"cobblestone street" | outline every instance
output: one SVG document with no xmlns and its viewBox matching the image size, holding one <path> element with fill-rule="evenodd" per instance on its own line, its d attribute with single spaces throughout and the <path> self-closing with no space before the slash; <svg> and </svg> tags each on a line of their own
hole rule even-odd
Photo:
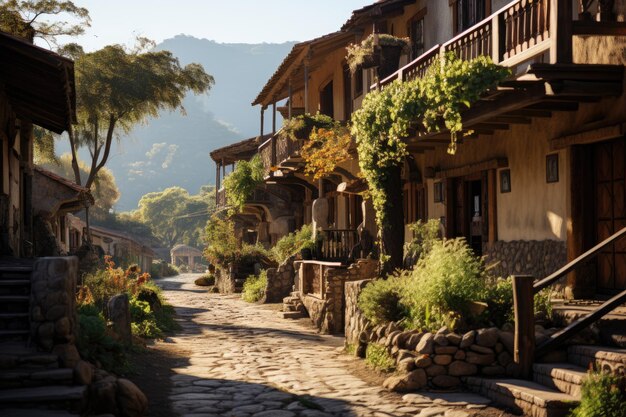
<svg viewBox="0 0 626 417">
<path fill-rule="evenodd" d="M 194 285 L 192 275 L 185 274 L 159 281 L 169 302 L 176 307 L 182 329 L 165 341 L 190 354 L 183 365 L 172 370 L 169 402 L 174 413 L 187 417 L 204 417 L 223 416 L 252 417 L 399 416 L 436 416 L 455 417 L 504 415 L 499 411 L 485 408 L 483 398 L 467 394 L 437 394 L 443 400 L 412 394 L 404 396 L 387 392 L 379 385 L 358 376 L 357 369 L 365 370 L 364 363 L 341 352 L 343 338 L 318 335 L 306 320 L 290 321 L 278 318 L 275 307 L 245 303 L 236 296 L 209 294 L 203 289 Z"/>
</svg>

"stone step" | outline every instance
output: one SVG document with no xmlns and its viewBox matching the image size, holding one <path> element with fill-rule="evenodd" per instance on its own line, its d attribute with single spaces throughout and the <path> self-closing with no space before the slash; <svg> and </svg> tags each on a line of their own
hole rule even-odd
<svg viewBox="0 0 626 417">
<path fill-rule="evenodd" d="M 85 399 L 87 391 L 87 386 L 40 386 L 42 387 L 20 388 L 0 390 L 0 406 L 14 404 L 25 404 L 59 402 L 63 402 L 72 403 L 81 402 Z"/>
<path fill-rule="evenodd" d="M 18 329 L 14 330 L 0 330 L 0 338 L 5 338 L 15 336 L 25 336 L 31 333 L 30 332 L 30 331 L 26 329 Z"/>
<path fill-rule="evenodd" d="M 567 417 L 571 410 L 578 405 L 578 399 L 570 395 L 557 391 L 534 382 L 514 379 L 489 379 L 474 377 L 467 377 L 466 382 L 469 389 L 491 399 L 495 402 L 516 412 L 533 417 Z"/>
<path fill-rule="evenodd" d="M 280 311 L 282 312 L 278 312 L 279 317 L 283 318 L 284 319 L 298 319 L 307 317 L 308 316 L 304 313 L 300 311 Z"/>
<path fill-rule="evenodd" d="M 56 369 L 40 370 L 18 369 L 3 371 L 0 375 L 0 388 L 19 387 L 30 387 L 46 385 L 72 385 L 74 380 L 73 375 L 73 370 L 68 368 L 60 368 Z"/>
<path fill-rule="evenodd" d="M 18 348 L 13 348 L 4 344 L 0 344 L 0 369 L 4 370 L 32 370 L 55 369 L 59 367 L 59 359 L 57 355 L 45 353 L 37 353 L 25 351 L 24 347 Z"/>
<path fill-rule="evenodd" d="M 61 410 L 30 409 L 2 409 L 2 417 L 79 417 L 79 414 L 74 414 L 67 411 Z"/>
<path fill-rule="evenodd" d="M 533 367 L 534 372 L 533 377 L 535 382 L 557 390 L 580 399 L 581 391 L 581 385 L 588 375 L 584 368 L 568 363 L 562 363 L 542 364 L 536 363 Z"/>
<path fill-rule="evenodd" d="M 603 346 L 581 345 L 573 345 L 568 348 L 568 362 L 579 366 L 585 369 L 589 369 L 595 366 L 599 369 L 616 373 L 623 372 L 626 367 L 626 349 L 611 348 Z"/>
<path fill-rule="evenodd" d="M 0 313 L 0 320 L 20 319 L 24 319 L 22 318 L 28 319 L 29 315 L 29 313 Z"/>
<path fill-rule="evenodd" d="M 283 304 L 292 304 L 300 302 L 300 297 L 289 296 L 284 298 L 283 299 Z"/>
</svg>

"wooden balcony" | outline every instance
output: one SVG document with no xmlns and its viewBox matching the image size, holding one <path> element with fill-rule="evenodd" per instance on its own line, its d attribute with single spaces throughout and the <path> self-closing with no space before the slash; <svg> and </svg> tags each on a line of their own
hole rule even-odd
<svg viewBox="0 0 626 417">
<path fill-rule="evenodd" d="M 455 52 L 460 58 L 468 60 L 483 55 L 490 56 L 495 63 L 512 68 L 514 73 L 520 64 L 533 63 L 568 64 L 573 63 L 573 35 L 624 35 L 626 31 L 626 23 L 614 21 L 614 17 L 601 15 L 598 21 L 590 17 L 584 18 L 581 14 L 580 20 L 572 19 L 575 11 L 579 11 L 578 0 L 515 0 L 479 23 L 461 33 L 442 45 L 437 45 L 393 74 L 373 86 L 383 88 L 395 80 L 407 81 L 424 75 L 429 67 L 438 62 L 438 58 L 448 52 Z"/>
<path fill-rule="evenodd" d="M 271 193 L 266 190 L 264 186 L 258 186 L 254 191 L 252 195 L 247 199 L 245 204 L 258 205 L 267 205 L 271 203 L 271 194 L 280 194 L 276 192 Z M 228 208 L 229 206 L 227 198 L 227 193 L 225 188 L 222 188 L 216 191 L 216 205 L 218 210 Z"/>
<path fill-rule="evenodd" d="M 324 261 L 331 262 L 339 262 L 343 264 L 347 264 L 349 260 L 352 249 L 356 246 L 359 241 L 356 230 L 348 229 L 330 229 L 322 231 L 323 237 L 323 241 L 319 258 Z"/>
<path fill-rule="evenodd" d="M 303 140 L 293 140 L 277 133 L 259 146 L 258 151 L 261 157 L 266 172 L 266 176 L 270 176 L 271 173 L 282 167 L 288 167 L 292 168 L 298 165 L 301 161 L 300 156 L 300 152 L 305 141 Z"/>
</svg>

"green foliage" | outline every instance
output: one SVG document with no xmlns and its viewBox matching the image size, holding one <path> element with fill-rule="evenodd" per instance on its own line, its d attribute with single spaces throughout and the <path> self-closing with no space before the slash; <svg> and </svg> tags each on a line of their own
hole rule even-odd
<svg viewBox="0 0 626 417">
<path fill-rule="evenodd" d="M 404 275 L 391 276 L 386 279 L 379 279 L 371 282 L 364 288 L 358 299 L 358 305 L 368 319 L 375 325 L 403 320 L 409 313 L 408 306 L 404 304 L 403 299 L 408 281 L 406 274 Z"/>
<path fill-rule="evenodd" d="M 265 296 L 265 291 L 268 283 L 267 278 L 267 273 L 264 269 L 259 275 L 260 276 L 251 275 L 247 277 L 244 283 L 242 294 L 242 299 L 247 302 L 252 303 L 259 301 Z"/>
<path fill-rule="evenodd" d="M 514 303 L 513 299 L 512 280 L 510 277 L 506 279 L 501 279 L 491 280 L 486 287 L 485 301 L 488 305 L 486 313 L 489 321 L 500 327 L 506 323 L 510 323 L 514 322 L 514 312 L 513 307 Z"/>
<path fill-rule="evenodd" d="M 180 187 L 170 187 L 162 191 L 149 193 L 145 195 L 140 199 L 137 212 L 131 213 L 127 216 L 149 226 L 155 236 L 161 240 L 166 246 L 171 247 L 179 243 L 187 244 L 191 246 L 200 246 L 202 231 L 207 217 L 214 209 L 214 199 L 207 195 L 190 195 L 187 190 Z"/>
<path fill-rule="evenodd" d="M 456 152 L 456 137 L 463 129 L 460 112 L 468 107 L 486 91 L 496 85 L 510 74 L 509 70 L 492 63 L 490 58 L 481 56 L 470 61 L 461 60 L 453 54 L 448 54 L 438 65 L 434 65 L 429 69 L 424 77 L 406 82 L 395 81 L 380 91 L 372 91 L 364 98 L 361 108 L 352 114 L 352 132 L 356 139 L 360 168 L 369 186 L 379 228 L 386 227 L 388 214 L 393 212 L 393 208 L 389 205 L 385 185 L 392 169 L 402 164 L 407 154 L 406 145 L 403 139 L 410 135 L 408 130 L 420 121 L 428 131 L 439 131 L 444 125 L 451 133 L 450 153 Z"/>
<path fill-rule="evenodd" d="M 405 258 L 410 258 L 413 264 L 429 253 L 435 241 L 440 240 L 440 221 L 437 219 L 429 219 L 426 223 L 420 220 L 408 226 L 412 234 L 412 238 L 410 242 L 405 243 L 404 251 Z"/>
<path fill-rule="evenodd" d="M 305 224 L 297 231 L 284 236 L 276 242 L 275 246 L 270 249 L 271 258 L 279 264 L 283 263 L 284 261 L 304 248 L 311 249 L 314 247 L 314 243 L 312 239 L 312 225 Z"/>
<path fill-rule="evenodd" d="M 579 406 L 572 411 L 569 417 L 609 417 L 626 416 L 626 380 L 624 376 L 613 375 L 608 373 L 594 372 L 590 372 L 587 378 L 583 383 L 581 392 L 582 396 Z"/>
<path fill-rule="evenodd" d="M 83 34 L 86 27 L 90 27 L 90 19 L 88 10 L 77 6 L 71 1 L 45 0 L 4 0 L 0 6 L 0 30 L 22 37 L 30 41 L 37 37 L 56 45 L 58 36 L 77 36 Z M 60 16 L 69 17 L 73 24 L 61 20 L 52 22 L 40 20 L 45 16 Z"/>
<path fill-rule="evenodd" d="M 259 245 L 239 244 L 235 234 L 234 222 L 228 219 L 222 219 L 217 216 L 213 216 L 207 223 L 205 234 L 205 238 L 207 245 L 204 251 L 204 256 L 211 264 L 226 267 L 232 263 L 253 263 L 256 261 L 269 258 L 270 254 L 266 249 Z"/>
<path fill-rule="evenodd" d="M 331 129 L 337 127 L 338 123 L 331 117 L 323 114 L 317 113 L 313 115 L 306 113 L 308 114 L 299 115 L 283 121 L 283 125 L 279 133 L 283 137 L 285 137 L 295 141 L 299 139 L 307 139 L 313 130 L 314 129 Z"/>
<path fill-rule="evenodd" d="M 386 348 L 386 347 L 375 343 L 371 343 L 367 345 L 365 362 L 375 368 L 383 372 L 391 372 L 395 370 L 396 364 L 394 358 L 390 354 Z"/>
<path fill-rule="evenodd" d="M 352 140 L 349 129 L 337 123 L 337 127 L 313 129 L 309 137 L 302 147 L 300 153 L 305 162 L 305 174 L 312 175 L 314 179 L 320 179 L 327 175 L 331 174 L 339 164 L 349 159 Z"/>
<path fill-rule="evenodd" d="M 100 362 L 105 370 L 119 373 L 128 368 L 124 346 L 115 340 L 107 334 L 105 319 L 99 307 L 93 304 L 84 304 L 78 306 L 78 323 L 79 327 L 78 336 L 76 341 L 81 357 L 93 363 Z"/>
<path fill-rule="evenodd" d="M 374 39 L 375 35 L 371 34 L 359 44 L 353 44 L 348 46 L 346 59 L 352 73 L 356 72 L 359 66 L 363 65 L 368 57 L 374 56 L 375 50 Z M 408 50 L 409 44 L 409 40 L 405 38 L 400 38 L 386 34 L 377 34 L 378 38 L 378 44 L 381 46 L 396 46 L 401 47 L 406 50 Z"/>
<path fill-rule="evenodd" d="M 234 171 L 225 177 L 223 182 L 229 204 L 238 210 L 242 209 L 246 201 L 253 193 L 256 187 L 263 183 L 264 175 L 264 168 L 263 163 L 258 153 L 249 161 L 242 160 L 237 162 Z"/>
</svg>

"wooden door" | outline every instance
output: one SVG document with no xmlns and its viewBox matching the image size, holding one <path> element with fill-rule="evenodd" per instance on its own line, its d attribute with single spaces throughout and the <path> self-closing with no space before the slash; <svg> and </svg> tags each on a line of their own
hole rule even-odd
<svg viewBox="0 0 626 417">
<path fill-rule="evenodd" d="M 626 149 L 624 138 L 595 145 L 594 151 L 595 208 L 596 241 L 600 242 L 626 226 Z M 602 293 L 610 293 L 626 289 L 626 242 L 622 241 L 608 247 L 597 255 L 597 283 L 598 291 Z"/>
</svg>

